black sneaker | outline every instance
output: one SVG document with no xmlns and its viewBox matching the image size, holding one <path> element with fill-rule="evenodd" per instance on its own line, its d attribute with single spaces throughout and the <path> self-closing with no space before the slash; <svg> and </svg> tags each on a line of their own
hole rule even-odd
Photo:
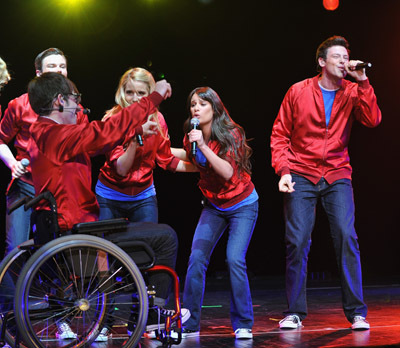
<svg viewBox="0 0 400 348">
<path fill-rule="evenodd" d="M 192 330 L 185 328 L 183 328 L 182 333 L 182 338 L 185 338 L 196 337 L 200 335 L 200 331 L 196 330 Z"/>
<path fill-rule="evenodd" d="M 169 315 L 169 311 L 157 307 L 149 310 L 147 322 L 145 331 L 161 330 L 164 330 L 165 328 L 166 317 Z"/>
</svg>

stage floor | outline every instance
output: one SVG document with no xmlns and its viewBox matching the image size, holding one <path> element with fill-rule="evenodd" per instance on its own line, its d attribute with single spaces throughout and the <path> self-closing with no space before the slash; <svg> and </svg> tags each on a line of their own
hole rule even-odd
<svg viewBox="0 0 400 348">
<path fill-rule="evenodd" d="M 304 327 L 300 329 L 285 331 L 278 329 L 278 321 L 283 318 L 282 312 L 286 307 L 283 278 L 259 278 L 251 279 L 255 321 L 253 329 L 254 338 L 250 340 L 235 340 L 231 327 L 229 316 L 229 286 L 226 279 L 212 279 L 207 283 L 202 312 L 201 333 L 199 337 L 184 339 L 178 347 L 183 348 L 218 347 L 216 348 L 233 347 L 238 348 L 265 347 L 400 347 L 400 284 L 399 277 L 384 280 L 364 281 L 364 297 L 369 308 L 368 319 L 371 325 L 371 329 L 366 331 L 351 331 L 349 322 L 345 319 L 341 306 L 341 293 L 337 281 L 310 281 L 308 288 L 308 303 L 309 315 L 303 323 Z M 162 344 L 156 340 L 141 339 L 141 348 L 149 348 L 158 347 Z M 92 344 L 92 347 L 113 348 L 119 347 L 117 340 L 111 340 L 106 344 Z"/>
</svg>

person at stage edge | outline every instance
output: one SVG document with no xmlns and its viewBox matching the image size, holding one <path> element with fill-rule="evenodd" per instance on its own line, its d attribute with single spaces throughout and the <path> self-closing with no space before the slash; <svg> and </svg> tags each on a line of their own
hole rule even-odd
<svg viewBox="0 0 400 348">
<path fill-rule="evenodd" d="M 130 222 L 147 221 L 158 223 L 158 208 L 153 173 L 156 163 L 163 169 L 181 172 L 196 171 L 196 167 L 190 162 L 181 160 L 172 155 L 171 151 L 167 125 L 161 112 L 157 111 L 151 115 L 143 125 L 139 125 L 135 131 L 135 135 L 128 144 L 118 146 L 106 155 L 106 161 L 101 169 L 96 187 L 96 194 L 100 209 L 100 220 L 115 218 L 128 218 Z M 102 120 L 106 122 L 124 108 L 142 99 L 154 91 L 155 81 L 151 73 L 144 69 L 139 67 L 127 70 L 121 78 L 115 97 L 116 104 L 111 110 L 107 111 Z"/>
<path fill-rule="evenodd" d="M 11 77 L 8 71 L 7 66 L 3 59 L 0 56 L 0 92 L 6 84 L 10 81 Z M 0 104 L 0 118 L 1 116 L 1 106 Z M 1 92 L 0 94 L 1 96 Z"/>
<path fill-rule="evenodd" d="M 11 171 L 12 178 L 17 179 L 13 181 L 8 192 L 6 192 L 6 201 L 7 209 L 17 201 L 26 196 L 34 197 L 35 193 L 32 180 L 30 164 L 26 168 L 22 165 L 21 160 L 29 158 L 26 150 L 29 137 L 29 128 L 31 124 L 37 120 L 38 116 L 32 109 L 29 103 L 28 94 L 26 93 L 19 97 L 10 101 L 2 119 L 0 123 L 0 158 L 7 166 Z M 10 214 L 6 214 L 6 248 L 5 253 L 7 254 L 15 247 L 29 239 L 31 210 L 25 211 L 22 206 Z M 38 54 L 35 60 L 36 75 L 39 76 L 45 72 L 56 72 L 67 76 L 67 61 L 63 52 L 57 48 L 49 48 Z M 83 109 L 77 113 L 77 123 L 88 123 L 87 116 L 83 113 Z M 14 146 L 16 150 L 16 155 L 15 157 L 8 145 L 15 137 Z"/>
<path fill-rule="evenodd" d="M 121 144 L 128 142 L 135 133 L 135 128 L 144 122 L 148 115 L 154 113 L 163 99 L 171 96 L 171 86 L 164 80 L 156 83 L 155 90 L 149 97 L 142 98 L 141 103 L 135 103 L 123 109 L 106 122 L 96 121 L 86 124 L 77 124 L 76 112 L 79 108 L 80 96 L 74 84 L 67 78 L 61 74 L 49 72 L 34 78 L 28 85 L 29 100 L 33 110 L 40 116 L 30 127 L 30 137 L 27 149 L 31 160 L 32 175 L 35 191 L 38 195 L 49 190 L 55 197 L 58 210 L 58 222 L 61 233 L 71 230 L 75 223 L 98 221 L 99 207 L 91 185 L 91 164 L 89 155 L 104 153 Z M 143 223 L 130 223 L 120 239 L 144 241 L 152 248 L 156 256 L 156 263 L 174 268 L 177 254 L 177 237 L 175 231 L 166 224 Z M 155 286 L 158 296 L 167 299 L 171 281 L 168 275 L 160 273 L 153 275 L 149 282 Z M 63 334 L 68 331 L 62 339 L 75 338 L 76 334 L 68 327 L 68 322 L 58 326 L 63 328 Z M 42 201 L 37 205 L 38 215 L 44 210 L 49 210 L 46 202 Z M 101 331 L 102 341 L 106 340 L 111 328 L 105 326 Z M 152 228 L 143 229 L 137 224 L 151 224 Z M 133 331 L 128 324 L 128 330 Z"/>
<path fill-rule="evenodd" d="M 3 59 L 0 56 L 0 93 L 3 88 L 9 82 L 11 78 L 7 68 L 7 66 Z M 0 106 L 0 117 L 1 115 L 1 104 Z"/>
<path fill-rule="evenodd" d="M 251 165 L 250 161 L 251 149 L 247 144 L 244 129 L 232 120 L 216 92 L 207 86 L 193 89 L 188 98 L 188 118 L 185 123 L 184 149 L 173 149 L 172 152 L 178 151 L 182 153 L 182 158 L 189 158 L 197 167 L 200 173 L 199 188 L 206 199 L 193 238 L 183 296 L 183 306 L 189 309 L 191 316 L 184 326 L 182 337 L 199 336 L 201 309 L 204 293 L 206 272 L 212 252 L 223 233 L 227 230 L 228 238 L 226 256 L 231 288 L 231 323 L 237 339 L 251 339 L 254 319 L 250 289 L 247 274 L 246 255 L 258 215 L 258 196 L 251 178 Z M 198 119 L 199 125 L 191 130 L 191 123 Z M 193 149 L 193 143 L 197 143 L 195 155 Z"/>
<path fill-rule="evenodd" d="M 320 199 L 328 218 L 341 279 L 342 300 L 344 313 L 353 330 L 367 330 L 370 326 L 366 319 L 367 309 L 363 296 L 360 254 L 356 232 L 354 227 L 355 211 L 351 178 L 352 170 L 349 160 L 348 146 L 352 124 L 356 120 L 368 127 L 376 127 L 381 121 L 382 117 L 374 91 L 366 75 L 365 69 L 354 69 L 362 61 L 349 59 L 349 45 L 345 37 L 333 36 L 321 43 L 316 53 L 319 75 L 294 84 L 288 91 L 285 96 L 273 126 L 271 138 L 272 166 L 280 177 L 279 191 L 284 193 L 284 205 L 286 256 L 286 289 L 288 308 L 284 313 L 286 317 L 278 323 L 281 329 L 294 329 L 302 326 L 302 321 L 307 317 L 306 289 L 307 269 L 307 261 L 311 243 L 311 235 L 315 220 L 316 203 Z M 356 81 L 352 82 L 345 79 L 348 74 Z"/>
</svg>

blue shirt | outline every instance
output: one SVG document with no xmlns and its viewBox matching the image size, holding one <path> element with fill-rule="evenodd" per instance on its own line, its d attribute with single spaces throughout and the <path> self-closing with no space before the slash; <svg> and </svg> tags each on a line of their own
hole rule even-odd
<svg viewBox="0 0 400 348">
<path fill-rule="evenodd" d="M 326 122 L 326 126 L 328 126 L 330 120 L 332 108 L 335 97 L 337 90 L 330 90 L 324 89 L 321 85 L 320 88 L 322 92 L 324 103 L 325 112 Z"/>
<path fill-rule="evenodd" d="M 154 183 L 148 188 L 138 194 L 133 196 L 124 194 L 120 192 L 114 190 L 108 187 L 102 183 L 98 180 L 96 185 L 95 192 L 100 196 L 107 199 L 119 201 L 136 201 L 145 199 L 152 196 L 155 196 L 156 194 Z"/>
<path fill-rule="evenodd" d="M 212 203 L 213 202 L 208 201 L 213 207 L 220 211 L 232 211 L 237 209 L 243 206 L 251 204 L 257 201 L 259 197 L 255 189 L 254 189 L 250 195 L 240 202 L 228 208 L 226 208 L 224 209 L 219 207 Z"/>
</svg>

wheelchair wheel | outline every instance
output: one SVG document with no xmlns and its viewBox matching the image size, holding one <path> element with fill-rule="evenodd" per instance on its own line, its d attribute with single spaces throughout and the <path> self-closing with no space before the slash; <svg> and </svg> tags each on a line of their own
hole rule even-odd
<svg viewBox="0 0 400 348">
<path fill-rule="evenodd" d="M 30 347 L 40 348 L 79 347 L 87 346 L 94 341 L 104 326 L 111 330 L 113 340 L 120 340 L 118 345 L 125 348 L 136 347 L 145 329 L 148 311 L 148 301 L 146 287 L 139 269 L 128 255 L 116 245 L 104 239 L 88 235 L 71 235 L 58 238 L 41 247 L 28 261 L 22 270 L 16 286 L 15 310 L 18 329 L 24 341 Z M 73 334 L 69 337 L 60 337 L 60 327 L 65 324 L 71 328 Z"/>
<path fill-rule="evenodd" d="M 15 288 L 17 280 L 20 276 L 22 268 L 33 253 L 36 250 L 33 245 L 33 240 L 30 240 L 23 243 L 18 247 L 14 248 L 11 252 L 4 257 L 0 264 L 0 321 L 1 333 L 0 340 L 2 343 L 6 343 L 12 347 L 15 347 L 15 343 L 17 331 L 16 322 L 14 312 L 14 308 Z M 19 347 L 25 347 L 21 342 Z"/>
</svg>

